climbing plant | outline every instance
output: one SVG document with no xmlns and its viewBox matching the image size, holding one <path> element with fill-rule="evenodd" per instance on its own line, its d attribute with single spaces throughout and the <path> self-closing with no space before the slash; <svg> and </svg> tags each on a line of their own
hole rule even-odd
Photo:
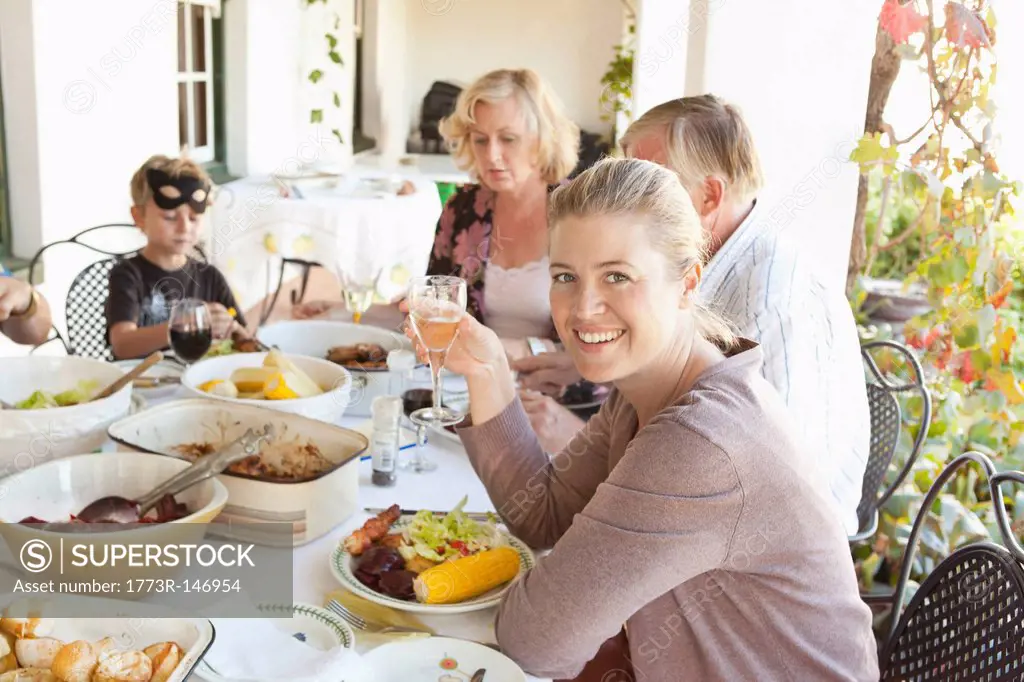
<svg viewBox="0 0 1024 682">
<path fill-rule="evenodd" d="M 334 11 L 331 18 L 332 30 L 325 32 L 324 37 L 327 46 L 326 55 L 328 63 L 323 66 L 312 69 L 306 78 L 313 84 L 317 86 L 324 78 L 326 68 L 344 68 L 344 62 L 338 50 L 338 40 L 337 33 L 342 26 L 341 17 Z M 321 124 L 324 119 L 324 109 L 321 107 L 310 109 L 310 124 Z M 332 105 L 339 110 L 342 106 L 340 93 L 332 88 L 330 92 Z M 340 143 L 344 143 L 344 137 L 338 128 L 332 128 L 331 132 Z M 327 7 L 329 0 L 306 0 L 307 7 L 321 3 Z"/>
<path fill-rule="evenodd" d="M 601 112 L 601 120 L 612 124 L 612 141 L 617 137 L 615 130 L 620 114 L 625 116 L 627 121 L 631 121 L 634 77 L 633 76 L 635 56 L 636 12 L 629 0 L 623 0 L 624 16 L 626 28 L 626 36 L 622 43 L 613 46 L 613 55 L 601 79 L 602 90 L 599 100 L 599 105 Z"/>
<path fill-rule="evenodd" d="M 864 319 L 864 276 L 900 279 L 925 291 L 929 310 L 895 331 L 918 353 L 935 406 L 921 461 L 905 487 L 883 510 L 880 530 L 870 546 L 857 551 L 858 563 L 865 588 L 877 579 L 894 584 L 908 529 L 921 498 L 943 465 L 967 449 L 984 451 L 1005 468 L 1024 469 L 1024 354 L 1019 340 L 1024 299 L 1021 276 L 1024 236 L 1015 212 L 1022 186 L 1002 173 L 997 160 L 994 89 L 996 78 L 996 16 L 988 0 L 949 0 L 938 9 L 936 0 L 885 0 L 881 4 L 863 137 L 851 155 L 861 172 L 848 284 L 855 311 Z M 984 536 L 992 526 L 985 494 L 976 472 L 964 473 L 954 487 L 956 492 L 928 522 L 933 541 L 916 560 L 912 576 L 920 579 L 955 546 Z M 884 119 L 888 97 L 902 66 L 919 67 L 929 82 L 927 112 L 916 131 L 898 131 Z M 919 400 L 903 403 L 911 422 L 921 413 Z M 1024 498 L 1016 505 L 1008 498 L 1017 519 L 1024 518 Z M 904 433 L 904 446 L 915 433 Z"/>
<path fill-rule="evenodd" d="M 628 118 L 631 114 L 633 79 L 633 70 L 635 51 L 633 40 L 635 33 L 635 23 L 630 23 L 627 30 L 629 39 L 620 44 L 613 46 L 613 57 L 601 79 L 601 83 L 603 87 L 600 100 L 603 121 L 614 123 L 619 112 L 624 113 Z"/>
</svg>

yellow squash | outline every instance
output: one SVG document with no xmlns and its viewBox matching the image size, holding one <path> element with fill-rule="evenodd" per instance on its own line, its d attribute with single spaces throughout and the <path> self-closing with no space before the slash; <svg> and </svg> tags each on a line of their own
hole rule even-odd
<svg viewBox="0 0 1024 682">
<path fill-rule="evenodd" d="M 520 568 L 520 557 L 516 550 L 507 546 L 502 546 L 473 555 L 444 562 L 420 573 L 414 581 L 414 590 L 419 602 L 427 604 L 449 604 L 461 602 L 481 595 L 515 578 Z"/>
</svg>

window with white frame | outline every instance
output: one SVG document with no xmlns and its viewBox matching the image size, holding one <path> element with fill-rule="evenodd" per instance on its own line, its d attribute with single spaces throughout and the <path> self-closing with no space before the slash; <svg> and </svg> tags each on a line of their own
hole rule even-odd
<svg viewBox="0 0 1024 682">
<path fill-rule="evenodd" d="M 180 146 L 187 151 L 189 157 L 198 162 L 210 162 L 215 160 L 217 147 L 215 138 L 214 41 L 213 21 L 220 11 L 220 0 L 179 0 L 177 17 L 178 43 L 177 93 Z"/>
</svg>

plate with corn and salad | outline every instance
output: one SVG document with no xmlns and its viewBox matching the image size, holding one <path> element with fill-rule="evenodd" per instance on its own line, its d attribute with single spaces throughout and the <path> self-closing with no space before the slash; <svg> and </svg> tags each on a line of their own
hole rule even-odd
<svg viewBox="0 0 1024 682">
<path fill-rule="evenodd" d="M 404 611 L 427 614 L 459 614 L 496 606 L 512 583 L 535 565 L 535 558 L 527 545 L 500 526 L 500 520 L 491 514 L 487 520 L 475 519 L 462 510 L 468 498 L 464 498 L 453 510 L 443 515 L 424 510 L 408 515 L 395 505 L 380 513 L 344 539 L 329 557 L 332 574 L 347 589 L 372 602 Z"/>
</svg>

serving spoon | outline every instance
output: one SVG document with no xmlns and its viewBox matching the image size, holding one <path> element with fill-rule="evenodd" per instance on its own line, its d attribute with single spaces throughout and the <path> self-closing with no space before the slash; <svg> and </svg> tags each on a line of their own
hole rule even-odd
<svg viewBox="0 0 1024 682">
<path fill-rule="evenodd" d="M 222 472 L 233 463 L 257 454 L 261 443 L 274 437 L 275 430 L 272 424 L 267 424 L 259 434 L 250 428 L 242 437 L 215 452 L 201 456 L 187 468 L 164 482 L 148 493 L 132 501 L 120 496 L 108 496 L 95 501 L 84 508 L 77 518 L 86 523 L 137 523 L 166 495 L 175 495 L 198 483 Z"/>
<path fill-rule="evenodd" d="M 101 400 L 115 394 L 124 387 L 131 383 L 137 378 L 147 371 L 149 368 L 163 360 L 163 355 L 160 351 L 156 351 L 135 367 L 123 375 L 114 382 L 98 393 L 92 398 L 91 402 Z"/>
</svg>

